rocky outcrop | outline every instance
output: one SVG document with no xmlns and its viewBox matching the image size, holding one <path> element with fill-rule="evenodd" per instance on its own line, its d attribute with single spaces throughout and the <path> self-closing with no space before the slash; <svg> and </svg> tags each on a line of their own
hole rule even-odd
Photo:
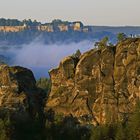
<svg viewBox="0 0 140 140">
<path fill-rule="evenodd" d="M 16 114 L 15 117 L 19 116 L 20 119 L 28 117 L 33 117 L 37 115 L 42 115 L 43 111 L 43 94 L 42 90 L 41 90 L 36 87 L 36 82 L 32 72 L 29 70 L 28 69 L 17 66 L 13 67 L 10 67 L 6 65 L 0 65 L 0 112 L 1 110 L 0 115 L 4 114 L 2 113 L 6 111 L 7 111 L 11 114 L 12 113 Z"/>
<path fill-rule="evenodd" d="M 69 56 L 61 61 L 59 67 L 50 71 L 50 75 L 52 83 L 52 87 L 49 96 L 49 98 L 46 104 L 46 110 L 52 109 L 58 114 L 63 114 L 66 116 L 70 114 L 78 118 L 81 123 L 85 123 L 100 124 L 115 122 L 125 120 L 129 114 L 133 112 L 135 104 L 140 97 L 140 39 L 133 39 L 131 38 L 119 43 L 113 48 L 109 46 L 103 49 L 94 49 L 87 52 L 80 56 L 80 58 L 77 62 L 73 57 Z"/>
</svg>

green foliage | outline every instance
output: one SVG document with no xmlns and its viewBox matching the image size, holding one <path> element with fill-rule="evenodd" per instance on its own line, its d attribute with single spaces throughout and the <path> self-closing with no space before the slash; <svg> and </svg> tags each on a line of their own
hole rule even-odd
<svg viewBox="0 0 140 140">
<path fill-rule="evenodd" d="M 11 140 L 13 138 L 14 132 L 14 128 L 9 116 L 9 112 L 4 110 L 0 110 L 0 116 L 3 118 L 0 118 L 0 140 Z"/>
<path fill-rule="evenodd" d="M 90 140 L 112 140 L 114 138 L 116 130 L 116 125 L 111 125 L 113 124 L 109 125 L 96 126 L 92 128 L 92 131 Z"/>
<path fill-rule="evenodd" d="M 3 120 L 1 118 L 0 120 L 0 140 L 8 140 L 7 136 L 6 135 L 5 125 Z"/>
<path fill-rule="evenodd" d="M 47 93 L 49 92 L 51 87 L 51 83 L 50 79 L 46 78 L 39 78 L 41 79 L 37 80 L 37 87 L 41 88 L 42 89 Z"/>
<path fill-rule="evenodd" d="M 58 26 L 58 25 L 63 23 L 62 20 L 58 19 L 54 19 L 52 22 L 52 23 L 54 26 Z"/>
<path fill-rule="evenodd" d="M 108 37 L 104 37 L 103 39 L 98 42 L 94 43 L 96 44 L 94 45 L 98 47 L 98 49 L 103 49 L 108 46 L 109 37 L 108 39 Z"/>
<path fill-rule="evenodd" d="M 56 125 L 61 124 L 62 121 L 64 117 L 63 118 L 63 114 L 57 114 L 56 116 L 55 114 L 54 121 L 54 122 Z"/>
<path fill-rule="evenodd" d="M 8 19 L 0 18 L 0 26 L 23 26 L 25 24 L 31 26 L 36 26 L 40 24 L 40 22 L 35 21 L 37 20 L 32 21 L 31 19 L 26 20 L 28 19 L 26 19 L 22 21 L 20 21 L 16 19 Z"/>
<path fill-rule="evenodd" d="M 16 140 L 43 140 L 44 138 L 43 131 L 43 127 L 42 127 L 40 122 L 37 118 L 34 120 L 32 120 L 28 119 L 30 120 L 26 120 L 20 121 L 22 120 L 14 122 L 14 126 L 15 130 L 14 133 L 15 131 Z"/>
<path fill-rule="evenodd" d="M 16 119 L 12 119 L 14 118 L 8 115 L 11 113 L 7 113 L 4 117 L 0 119 L 0 140 L 139 140 L 140 138 L 140 102 L 138 101 L 136 105 L 136 107 L 133 113 L 134 114 L 128 114 L 122 122 L 116 122 L 113 124 L 109 123 L 105 125 L 94 126 L 90 127 L 85 126 L 81 126 L 78 121 L 77 118 L 73 117 L 72 115 L 65 117 L 61 114 L 55 115 L 54 111 L 52 110 L 46 113 L 46 117 L 45 115 L 46 120 L 42 123 L 39 118 L 38 116 L 31 118 L 30 117 L 25 119 L 16 117 Z M 66 90 L 64 86 L 60 87 L 59 92 L 63 92 L 63 90 Z M 3 116 L 1 112 L 0 116 Z M 107 114 L 110 115 L 112 114 Z"/>
<path fill-rule="evenodd" d="M 81 55 L 81 53 L 79 49 L 72 55 L 72 58 L 76 59 L 80 57 Z"/>
<path fill-rule="evenodd" d="M 57 118 L 59 120 L 56 124 L 56 120 L 50 124 L 51 125 L 46 124 L 46 132 L 49 132 L 47 133 L 46 134 L 46 139 L 49 140 L 89 140 L 90 133 L 89 133 L 90 131 L 85 127 L 80 126 L 76 118 L 75 118 L 71 116 L 64 117 L 60 115 L 61 116 L 59 116 L 58 115 L 53 118 Z"/>
<path fill-rule="evenodd" d="M 138 101 L 136 105 L 136 107 L 134 112 L 130 119 L 129 124 L 128 122 L 128 126 L 129 130 L 132 130 L 129 132 L 129 136 L 130 135 L 134 138 L 132 139 L 139 140 L 140 138 L 140 101 Z"/>
<path fill-rule="evenodd" d="M 123 33 L 118 33 L 117 36 L 117 38 L 119 42 L 125 40 L 126 39 L 126 35 Z"/>
<path fill-rule="evenodd" d="M 126 117 L 123 121 L 112 124 L 109 123 L 105 125 L 93 126 L 81 126 L 77 118 L 70 115 L 66 117 L 65 118 L 63 114 L 60 114 L 56 115 L 53 110 L 48 111 L 45 116 L 46 120 L 42 123 L 38 117 L 39 116 L 37 116 L 33 118 L 28 117 L 24 119 L 19 118 L 13 119 L 14 114 L 10 117 L 10 112 L 6 113 L 6 115 L 4 112 L 0 112 L 0 140 L 140 140 L 140 102 L 138 101 L 136 105 L 135 111 L 131 114 L 126 115 Z M 3 116 L 4 113 L 5 115 Z"/>
<path fill-rule="evenodd" d="M 136 105 L 135 111 L 134 112 L 132 116 L 132 114 L 126 117 L 124 121 L 120 122 L 114 124 L 104 125 L 93 127 L 90 140 L 140 140 L 140 101 L 138 101 Z M 127 117 L 129 118 L 127 119 L 126 119 Z"/>
<path fill-rule="evenodd" d="M 109 40 L 109 38 L 108 37 L 104 37 L 100 42 L 101 42 L 101 44 L 106 46 Z"/>
<path fill-rule="evenodd" d="M 115 140 L 129 140 L 128 128 L 124 125 L 122 123 L 118 123 L 116 129 Z"/>
</svg>

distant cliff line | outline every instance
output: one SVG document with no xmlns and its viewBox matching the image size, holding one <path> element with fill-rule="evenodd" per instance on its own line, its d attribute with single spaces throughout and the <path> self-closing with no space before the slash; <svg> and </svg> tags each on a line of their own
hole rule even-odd
<svg viewBox="0 0 140 140">
<path fill-rule="evenodd" d="M 50 23 L 48 23 L 42 24 L 41 22 L 37 22 L 36 20 L 33 21 L 29 19 L 30 20 L 26 20 L 20 21 L 16 19 L 5 19 L 1 18 L 0 21 L 0 31 L 3 32 L 18 32 L 26 30 L 31 30 L 29 29 L 34 30 L 50 32 L 56 32 L 56 31 L 60 32 L 75 31 L 86 32 L 90 32 L 92 31 L 92 27 L 90 26 L 84 26 L 82 22 L 78 21 L 73 22 L 63 21 L 56 19 L 58 20 L 54 20 Z"/>
<path fill-rule="evenodd" d="M 140 34 L 140 26 L 98 26 L 90 25 L 92 26 L 86 25 L 85 25 L 80 21 L 76 21 L 72 22 L 68 21 L 63 21 L 59 19 L 55 19 L 51 22 L 42 23 L 36 20 L 26 19 L 19 21 L 21 20 L 15 19 L 10 19 L 0 18 L 0 32 L 19 32 L 28 30 L 50 32 L 66 32 L 73 31 L 87 33 L 94 33 L 107 32 L 111 33 L 116 34 L 120 32 L 122 32 L 126 34 Z"/>
</svg>

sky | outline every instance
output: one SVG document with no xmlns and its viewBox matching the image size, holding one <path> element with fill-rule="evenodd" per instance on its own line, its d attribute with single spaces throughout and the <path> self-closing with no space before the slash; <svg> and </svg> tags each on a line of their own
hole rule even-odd
<svg viewBox="0 0 140 140">
<path fill-rule="evenodd" d="M 99 25 L 124 26 L 128 25 L 135 26 L 139 26 L 140 24 L 140 17 L 139 19 L 140 10 L 139 5 L 140 7 L 140 0 L 0 0 L 0 17 L 9 18 L 16 18 L 21 20 L 26 19 L 37 19 L 38 21 L 45 22 L 50 22 L 54 19 L 59 19 L 71 21 L 81 21 L 86 25 Z"/>
</svg>

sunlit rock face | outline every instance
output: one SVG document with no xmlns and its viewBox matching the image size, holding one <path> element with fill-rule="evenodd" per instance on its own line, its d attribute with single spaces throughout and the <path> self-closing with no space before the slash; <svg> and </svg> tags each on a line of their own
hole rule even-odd
<svg viewBox="0 0 140 140">
<path fill-rule="evenodd" d="M 0 65 L 0 109 L 2 112 L 5 111 L 11 112 L 17 115 L 14 116 L 16 117 L 23 118 L 30 117 L 28 116 L 33 117 L 37 114 L 41 113 L 43 110 L 42 111 L 43 101 L 43 92 L 39 89 L 36 86 L 36 82 L 32 72 L 28 69 L 17 66 L 13 67 L 10 67 L 6 65 Z"/>
<path fill-rule="evenodd" d="M 53 109 L 55 113 L 67 115 L 71 114 L 76 117 L 77 117 L 80 122 L 83 123 L 101 124 L 114 122 L 121 121 L 125 119 L 127 115 L 132 113 L 137 100 L 139 100 L 140 96 L 140 39 L 133 39 L 131 38 L 119 43 L 113 48 L 109 46 L 103 49 L 94 49 L 87 52 L 82 55 L 76 59 L 70 56 L 66 58 L 61 61 L 59 67 L 50 71 L 50 75 L 52 83 L 52 86 L 48 101 L 46 103 L 46 110 Z"/>
</svg>

